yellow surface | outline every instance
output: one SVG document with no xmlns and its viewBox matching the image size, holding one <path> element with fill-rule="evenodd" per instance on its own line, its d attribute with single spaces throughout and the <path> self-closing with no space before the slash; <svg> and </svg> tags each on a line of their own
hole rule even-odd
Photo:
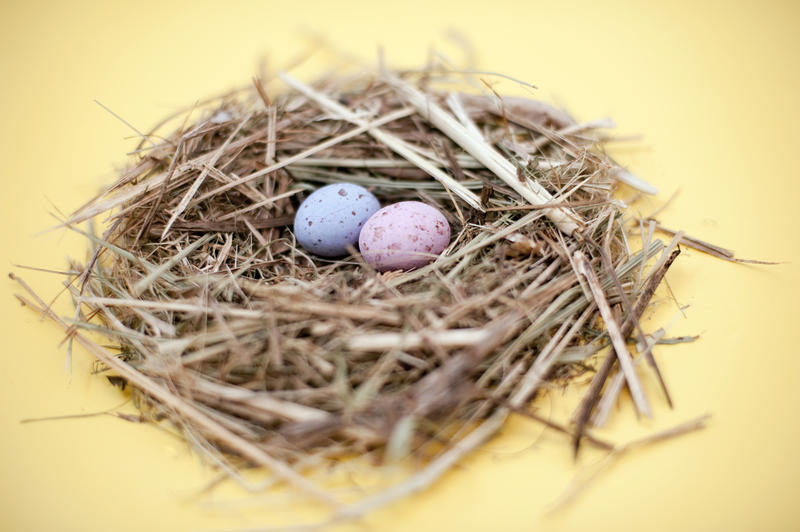
<svg viewBox="0 0 800 532">
<path fill-rule="evenodd" d="M 738 251 L 742 256 L 788 262 L 770 267 L 733 266 L 687 250 L 667 278 L 679 302 L 690 306 L 682 317 L 669 301 L 646 326 L 652 329 L 677 317 L 670 334 L 702 334 L 695 344 L 660 348 L 657 353 L 677 406 L 669 412 L 649 376 L 645 381 L 656 408 L 655 421 L 636 421 L 627 398 L 602 435 L 617 442 L 709 412 L 715 416 L 706 431 L 630 454 L 602 474 L 570 507 L 549 515 L 545 512 L 560 493 L 599 456 L 592 452 L 573 464 L 565 439 L 521 420 L 432 489 L 367 519 L 372 530 L 796 530 L 800 525 L 800 507 L 796 502 L 800 466 L 799 357 L 795 345 L 798 310 L 798 186 L 800 10 L 796 2 L 711 3 L 495 2 L 218 2 L 4 3 L 0 8 L 0 146 L 4 261 L 63 270 L 66 255 L 83 258 L 84 242 L 62 232 L 33 235 L 52 224 L 48 211 L 74 209 L 107 181 L 132 145 L 129 130 L 93 103 L 95 98 L 143 129 L 167 113 L 217 91 L 248 82 L 262 53 L 275 65 L 284 64 L 308 47 L 299 30 L 325 33 L 336 44 L 363 57 L 372 57 L 379 42 L 393 64 L 420 65 L 433 43 L 460 63 L 464 55 L 444 34 L 453 27 L 471 39 L 480 66 L 536 82 L 539 96 L 562 104 L 583 120 L 612 115 L 624 134 L 642 133 L 643 140 L 614 150 L 619 159 L 663 191 L 641 209 L 648 212 L 679 188 L 680 196 L 660 217 L 666 224 Z M 84 351 L 76 350 L 71 373 L 65 371 L 61 332 L 15 304 L 13 282 L 5 280 L 0 297 L 4 346 L 0 375 L 0 530 L 215 530 L 248 527 L 310 516 L 305 512 L 289 515 L 282 499 L 258 498 L 228 487 L 210 497 L 197 494 L 212 474 L 181 442 L 155 428 L 102 417 L 21 425 L 22 418 L 91 412 L 115 407 L 123 397 L 100 377 L 88 377 L 91 361 Z M 575 392 L 555 390 L 540 402 L 544 410 L 563 420 L 574 403 Z M 50 298 L 58 293 L 59 277 L 14 269 Z M 60 299 L 55 308 L 69 313 L 68 302 Z"/>
</svg>

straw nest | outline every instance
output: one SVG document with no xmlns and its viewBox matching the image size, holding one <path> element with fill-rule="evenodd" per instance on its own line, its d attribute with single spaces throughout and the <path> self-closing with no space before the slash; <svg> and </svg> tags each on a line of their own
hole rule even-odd
<svg viewBox="0 0 800 532">
<path fill-rule="evenodd" d="M 337 512 L 351 517 L 424 487 L 493 435 L 513 411 L 538 418 L 529 402 L 554 379 L 569 379 L 592 368 L 592 355 L 611 345 L 571 426 L 563 426 L 537 418 L 573 435 L 576 449 L 593 417 L 600 424 L 623 386 L 629 387 L 635 408 L 646 416 L 651 411 L 634 366 L 641 358 L 658 371 L 638 321 L 676 252 L 676 241 L 666 246 L 645 229 L 642 250 L 630 250 L 627 236 L 632 218 L 614 194 L 622 182 L 644 194 L 653 188 L 618 166 L 603 150 L 605 121 L 580 125 L 563 112 L 531 99 L 435 90 L 444 76 L 431 73 L 380 71 L 345 77 L 328 76 L 310 86 L 282 73 L 287 90 L 268 96 L 261 82 L 188 111 L 182 125 L 169 135 L 144 134 L 134 160 L 115 183 L 64 221 L 70 228 L 102 216 L 104 231 L 86 232 L 94 251 L 69 286 L 78 306 L 71 334 L 130 385 L 141 409 L 154 418 L 168 418 L 216 459 L 262 466 L 309 496 L 339 504 L 302 472 L 339 458 L 368 452 L 381 462 L 414 455 L 419 468 L 410 479 Z M 384 204 L 402 200 L 421 200 L 442 210 L 454 230 L 451 244 L 433 263 L 414 271 L 377 273 L 356 252 L 338 261 L 315 257 L 296 245 L 292 230 L 293 213 L 304 197 L 319 186 L 337 182 L 357 183 L 371 190 Z M 100 332 L 118 346 L 118 352 L 101 347 L 78 329 Z M 598 403 L 603 386 L 618 365 L 620 370 Z M 640 340 L 638 358 L 628 340 Z"/>
</svg>

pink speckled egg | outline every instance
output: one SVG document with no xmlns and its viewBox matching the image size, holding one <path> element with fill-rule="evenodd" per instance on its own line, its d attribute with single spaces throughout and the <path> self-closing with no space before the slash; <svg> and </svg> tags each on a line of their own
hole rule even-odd
<svg viewBox="0 0 800 532">
<path fill-rule="evenodd" d="M 404 201 L 384 207 L 371 216 L 364 225 L 359 235 L 359 247 L 364 260 L 380 271 L 385 271 L 398 269 L 407 270 L 423 266 L 433 261 L 449 245 L 450 235 L 450 226 L 442 213 L 432 206 L 416 201 Z"/>
</svg>

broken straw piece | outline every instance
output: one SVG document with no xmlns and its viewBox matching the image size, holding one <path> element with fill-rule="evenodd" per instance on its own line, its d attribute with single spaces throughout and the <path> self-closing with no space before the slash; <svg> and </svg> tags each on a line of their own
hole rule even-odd
<svg viewBox="0 0 800 532">
<path fill-rule="evenodd" d="M 558 129 L 540 138 L 535 144 L 538 149 L 558 138 L 565 141 L 560 146 L 565 152 L 577 158 L 580 154 L 576 150 L 577 146 L 567 142 L 565 136 L 589 129 L 614 126 L 613 120 L 607 118 L 579 124 L 565 113 L 538 101 L 514 97 L 503 97 L 501 101 L 491 101 L 479 95 L 460 94 L 458 98 L 471 107 L 489 111 L 507 117 L 509 121 L 517 123 L 526 128 L 534 130 L 544 134 L 544 124 L 548 122 Z M 654 186 L 619 166 L 613 166 L 611 170 L 611 176 L 623 183 L 645 194 L 654 195 L 658 194 L 658 189 Z"/>
<path fill-rule="evenodd" d="M 621 182 L 646 194 L 653 195 L 657 195 L 659 191 L 656 187 L 647 182 L 623 168 L 621 167 L 616 167 L 613 171 L 612 176 Z"/>
<path fill-rule="evenodd" d="M 479 198 L 462 184 L 454 179 L 429 160 L 415 152 L 408 144 L 401 139 L 376 127 L 368 127 L 368 131 L 374 138 L 423 170 L 440 182 L 447 189 L 457 195 L 472 207 L 481 212 L 484 211 Z M 345 120 L 359 126 L 366 127 L 367 122 L 345 107 L 309 86 L 301 82 L 285 72 L 278 72 L 278 76 L 290 87 L 296 90 L 315 102 L 326 111 L 336 114 Z"/>
<path fill-rule="evenodd" d="M 596 275 L 585 255 L 579 250 L 573 254 L 578 273 L 584 277 L 601 314 L 621 368 L 624 374 L 630 390 L 631 396 L 638 411 L 648 417 L 652 417 L 651 410 L 643 389 L 634 368 L 631 356 L 626 345 L 625 339 L 606 299 L 604 292 Z"/>
<path fill-rule="evenodd" d="M 413 86 L 397 77 L 386 73 L 383 77 L 387 83 L 394 87 L 407 102 L 416 107 L 419 113 L 466 151 L 482 163 L 530 203 L 534 205 L 543 205 L 552 202 L 553 198 L 549 192 L 536 182 L 526 178 L 524 182 L 520 181 L 513 164 L 497 152 L 482 136 L 477 137 L 461 124 L 451 115 Z M 584 225 L 578 216 L 568 208 L 548 208 L 544 210 L 547 217 L 563 232 L 568 235 L 579 233 Z"/>
</svg>

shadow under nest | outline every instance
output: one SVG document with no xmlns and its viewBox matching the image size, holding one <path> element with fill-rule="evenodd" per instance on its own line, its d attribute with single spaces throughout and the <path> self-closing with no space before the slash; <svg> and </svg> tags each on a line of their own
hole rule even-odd
<svg viewBox="0 0 800 532">
<path fill-rule="evenodd" d="M 183 125 L 167 136 L 146 135 L 119 180 L 64 221 L 70 228 L 105 214 L 103 236 L 86 233 L 93 245 L 90 259 L 70 286 L 79 312 L 74 325 L 100 332 L 119 343 L 120 354 L 100 358 L 130 383 L 140 406 L 153 416 L 168 418 L 217 449 L 267 467 L 299 488 L 318 494 L 299 474 L 306 466 L 370 452 L 381 462 L 414 455 L 427 473 L 409 492 L 432 480 L 497 431 L 510 413 L 528 411 L 530 400 L 551 381 L 585 374 L 592 356 L 616 340 L 641 337 L 638 320 L 675 253 L 646 231 L 642 251 L 629 250 L 630 220 L 624 203 L 612 197 L 621 181 L 648 193 L 648 186 L 621 168 L 603 152 L 605 122 L 579 124 L 566 114 L 541 102 L 524 98 L 446 92 L 435 88 L 443 81 L 430 73 L 376 72 L 350 77 L 326 77 L 308 86 L 284 74 L 289 90 L 269 97 L 260 82 L 186 113 Z M 431 264 L 414 271 L 377 273 L 354 252 L 340 261 L 317 258 L 296 245 L 291 226 L 297 205 L 316 187 L 337 181 L 366 186 L 383 203 L 414 199 L 434 206 L 447 216 L 453 235 L 449 247 Z M 619 348 L 605 375 L 618 358 L 638 411 L 647 413 L 649 407 Z M 593 397 L 570 430 L 579 442 L 597 397 Z"/>
</svg>

